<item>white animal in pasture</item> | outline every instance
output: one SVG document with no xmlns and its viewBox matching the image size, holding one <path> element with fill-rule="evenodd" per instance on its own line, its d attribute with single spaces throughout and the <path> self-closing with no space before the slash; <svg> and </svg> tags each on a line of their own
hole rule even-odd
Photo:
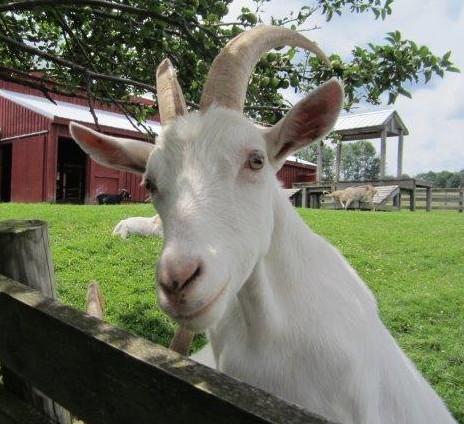
<svg viewBox="0 0 464 424">
<path fill-rule="evenodd" d="M 133 234 L 145 236 L 156 236 L 163 237 L 163 229 L 161 220 L 158 214 L 153 217 L 132 217 L 121 220 L 115 227 L 112 234 L 117 235 L 124 239 Z"/>
<path fill-rule="evenodd" d="M 258 128 L 242 115 L 248 81 L 253 68 L 262 54 L 272 48 L 289 45 L 313 51 L 327 64 L 327 59 L 314 43 L 289 29 L 261 26 L 243 33 L 229 43 L 214 61 L 204 89 L 199 112 L 188 112 L 171 63 L 164 60 L 157 69 L 157 87 L 161 120 L 164 127 L 155 145 L 110 137 L 76 124 L 70 126 L 71 134 L 86 152 L 102 164 L 143 174 L 164 227 L 164 247 L 157 267 L 158 293 L 161 308 L 189 330 L 208 332 L 209 344 L 193 358 L 225 373 L 259 387 L 334 421 L 346 424 L 449 424 L 455 422 L 442 401 L 401 350 L 380 320 L 374 296 L 339 252 L 305 225 L 286 198 L 275 175 L 288 154 L 324 137 L 333 127 L 343 103 L 343 88 L 334 78 L 302 98 L 273 128 Z"/>
<path fill-rule="evenodd" d="M 342 190 L 338 190 L 327 194 L 327 195 L 332 197 L 334 200 L 338 200 L 341 204 L 346 211 L 354 201 L 358 201 L 369 202 L 371 209 L 374 209 L 373 198 L 376 192 L 376 188 L 372 185 L 364 185 L 362 186 L 348 187 Z"/>
</svg>

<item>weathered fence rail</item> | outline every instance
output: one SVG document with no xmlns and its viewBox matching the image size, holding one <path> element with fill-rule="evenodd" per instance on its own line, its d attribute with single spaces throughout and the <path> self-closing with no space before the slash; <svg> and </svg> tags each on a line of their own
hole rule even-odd
<svg viewBox="0 0 464 424">
<path fill-rule="evenodd" d="M 464 188 L 456 188 L 448 189 L 436 188 L 431 190 L 431 195 L 430 204 L 431 210 L 446 210 L 463 212 L 464 208 Z M 427 197 L 424 189 L 417 189 L 416 194 L 416 209 L 420 210 L 422 209 L 426 209 L 427 203 Z M 402 196 L 402 201 L 408 203 L 408 196 Z"/>
<path fill-rule="evenodd" d="M 28 382 L 88 424 L 147 423 L 238 423 L 242 424 L 253 423 L 323 424 L 328 422 L 296 406 L 195 362 L 174 352 L 131 334 L 45 296 L 5 276 L 0 274 L 0 362 L 22 379 Z"/>
</svg>

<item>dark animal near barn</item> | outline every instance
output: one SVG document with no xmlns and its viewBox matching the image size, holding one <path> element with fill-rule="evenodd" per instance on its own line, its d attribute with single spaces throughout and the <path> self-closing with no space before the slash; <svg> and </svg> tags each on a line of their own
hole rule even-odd
<svg viewBox="0 0 464 424">
<path fill-rule="evenodd" d="M 110 194 L 104 193 L 97 195 L 96 199 L 100 205 L 105 204 L 119 204 L 124 200 L 128 200 L 131 198 L 131 194 L 126 190 L 122 189 L 120 194 Z"/>
</svg>

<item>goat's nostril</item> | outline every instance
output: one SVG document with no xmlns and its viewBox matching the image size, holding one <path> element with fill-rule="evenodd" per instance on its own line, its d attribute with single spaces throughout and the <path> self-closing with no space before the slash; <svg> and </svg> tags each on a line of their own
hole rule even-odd
<svg viewBox="0 0 464 424">
<path fill-rule="evenodd" d="M 169 261 L 160 264 L 157 273 L 157 278 L 159 286 L 165 294 L 171 297 L 176 296 L 192 284 L 199 278 L 203 271 L 203 263 L 199 260 L 188 260 L 183 262 Z"/>
<path fill-rule="evenodd" d="M 172 294 L 173 290 L 172 287 L 165 283 L 161 282 L 159 282 L 159 284 L 162 289 L 165 293 L 169 295 Z"/>
</svg>

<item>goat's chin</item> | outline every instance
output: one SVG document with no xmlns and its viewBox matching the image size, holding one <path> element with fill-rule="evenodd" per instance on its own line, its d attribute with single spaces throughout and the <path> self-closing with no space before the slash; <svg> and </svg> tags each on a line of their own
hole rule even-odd
<svg viewBox="0 0 464 424">
<path fill-rule="evenodd" d="M 190 315 L 184 315 L 175 313 L 170 315 L 181 325 L 195 332 L 202 332 L 212 327 L 223 315 L 225 311 L 227 302 L 226 297 L 226 293 L 222 293 L 222 295 L 200 310 Z"/>
</svg>

